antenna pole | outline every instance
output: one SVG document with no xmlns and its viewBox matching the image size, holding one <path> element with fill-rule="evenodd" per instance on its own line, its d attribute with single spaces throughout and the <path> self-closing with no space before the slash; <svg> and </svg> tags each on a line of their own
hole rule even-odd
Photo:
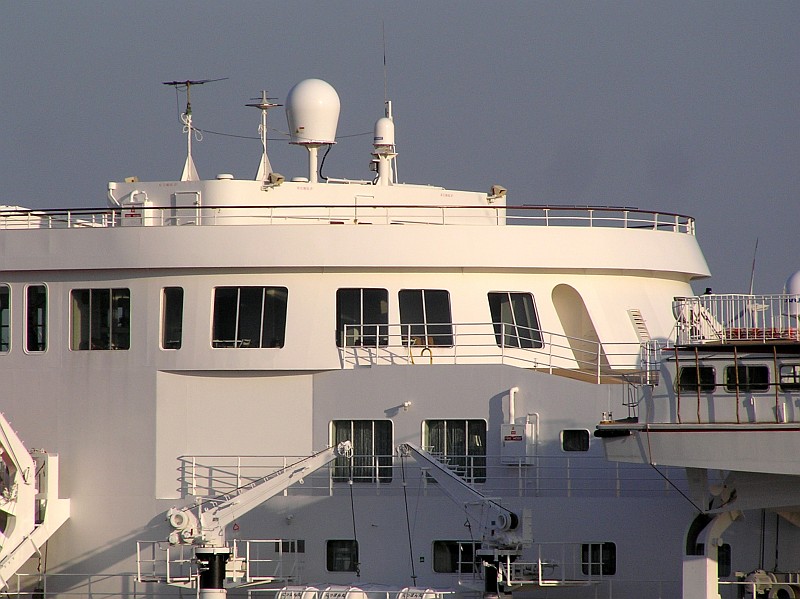
<svg viewBox="0 0 800 599">
<path fill-rule="evenodd" d="M 262 90 L 260 99 L 253 103 L 246 104 L 246 106 L 259 108 L 261 111 L 261 120 L 258 131 L 259 130 L 262 146 L 262 158 L 256 175 L 255 180 L 266 180 L 272 171 L 271 164 L 268 157 L 267 148 L 267 113 L 270 108 L 278 107 L 283 105 L 270 102 L 266 90 Z"/>
<path fill-rule="evenodd" d="M 753 258 L 751 272 L 749 294 L 753 296 L 754 286 L 754 277 L 756 265 L 756 259 L 758 244 L 758 236 L 756 239 Z"/>
<path fill-rule="evenodd" d="M 191 80 L 163 82 L 164 85 L 173 86 L 176 90 L 185 89 L 187 94 L 187 99 L 185 112 L 180 117 L 183 124 L 183 132 L 187 134 L 187 156 L 181 177 L 181 181 L 190 181 L 199 180 L 199 176 L 195 167 L 192 156 L 192 137 L 195 131 L 192 125 L 192 115 L 190 95 L 190 90 L 192 85 L 199 85 L 210 82 L 225 80 L 226 78 L 218 79 Z M 198 141 L 203 139 L 198 129 Z"/>
</svg>

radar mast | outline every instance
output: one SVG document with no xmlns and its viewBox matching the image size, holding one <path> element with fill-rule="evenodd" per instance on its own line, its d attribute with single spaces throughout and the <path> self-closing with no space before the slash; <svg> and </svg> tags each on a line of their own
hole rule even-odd
<svg viewBox="0 0 800 599">
<path fill-rule="evenodd" d="M 267 90 L 261 90 L 261 98 L 255 98 L 256 102 L 246 104 L 246 106 L 259 108 L 261 111 L 261 121 L 259 126 L 259 130 L 262 146 L 262 157 L 255 179 L 263 181 L 267 179 L 272 171 L 272 167 L 268 157 L 267 148 L 267 113 L 270 108 L 278 107 L 283 105 L 270 102 L 273 98 L 267 98 Z"/>
<path fill-rule="evenodd" d="M 193 128 L 192 123 L 192 117 L 190 91 L 192 85 L 199 85 L 211 82 L 224 80 L 228 78 L 219 78 L 217 79 L 191 80 L 163 82 L 164 85 L 168 85 L 174 87 L 176 91 L 185 89 L 187 96 L 186 107 L 180 118 L 183 124 L 183 132 L 187 134 L 187 156 L 181 176 L 181 181 L 196 181 L 200 179 L 193 161 L 192 154 L 192 136 L 196 133 L 198 142 L 202 140 L 202 132 Z"/>
</svg>

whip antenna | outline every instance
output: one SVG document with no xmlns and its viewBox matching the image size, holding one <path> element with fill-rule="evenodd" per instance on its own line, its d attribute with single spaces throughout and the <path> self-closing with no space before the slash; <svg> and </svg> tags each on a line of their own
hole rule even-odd
<svg viewBox="0 0 800 599">
<path fill-rule="evenodd" d="M 750 295 L 753 295 L 754 285 L 754 279 L 756 264 L 756 260 L 758 244 L 758 236 L 756 239 L 753 258 L 751 270 L 750 285 L 749 291 Z"/>
<path fill-rule="evenodd" d="M 202 134 L 192 126 L 192 115 L 190 91 L 192 85 L 199 85 L 211 82 L 226 80 L 228 78 L 220 78 L 216 79 L 192 80 L 161 82 L 165 85 L 173 86 L 176 90 L 176 94 L 180 90 L 185 90 L 187 96 L 186 107 L 180 118 L 183 125 L 183 132 L 187 134 L 187 156 L 180 181 L 194 181 L 199 180 L 199 176 L 195 167 L 192 157 L 192 136 L 196 134 L 198 141 L 202 141 Z"/>
</svg>

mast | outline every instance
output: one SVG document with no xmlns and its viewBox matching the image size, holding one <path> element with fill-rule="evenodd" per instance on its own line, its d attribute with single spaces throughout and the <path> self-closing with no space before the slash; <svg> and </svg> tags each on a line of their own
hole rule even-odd
<svg viewBox="0 0 800 599">
<path fill-rule="evenodd" d="M 255 180 L 265 181 L 272 171 L 271 164 L 268 157 L 267 148 L 267 111 L 271 108 L 282 106 L 283 105 L 270 102 L 271 98 L 267 98 L 267 90 L 261 90 L 261 98 L 254 103 L 249 103 L 245 106 L 260 108 L 261 112 L 261 120 L 258 131 L 259 130 L 262 146 L 262 156 L 257 173 L 256 172 Z"/>
<path fill-rule="evenodd" d="M 192 116 L 190 90 L 192 85 L 199 85 L 211 82 L 224 80 L 228 78 L 220 78 L 218 79 L 190 80 L 163 82 L 164 85 L 172 86 L 177 90 L 185 88 L 187 95 L 186 107 L 180 118 L 183 124 L 183 131 L 187 136 L 187 156 L 181 176 L 181 181 L 196 181 L 200 179 L 193 161 L 192 152 L 192 138 L 195 131 L 199 142 L 203 139 L 200 130 L 195 130 L 192 125 Z"/>
</svg>

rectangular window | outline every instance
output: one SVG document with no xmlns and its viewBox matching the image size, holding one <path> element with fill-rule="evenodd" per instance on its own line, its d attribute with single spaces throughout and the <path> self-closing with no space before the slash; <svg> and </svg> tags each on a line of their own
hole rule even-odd
<svg viewBox="0 0 800 599">
<path fill-rule="evenodd" d="M 305 543 L 304 539 L 290 540 L 283 539 L 285 540 L 277 541 L 274 544 L 274 553 L 305 553 Z"/>
<path fill-rule="evenodd" d="M 30 285 L 26 291 L 26 313 L 27 319 L 26 342 L 26 350 L 29 352 L 44 352 L 47 348 L 47 288 L 43 285 Z"/>
<path fill-rule="evenodd" d="M 485 482 L 486 476 L 486 421 L 477 419 L 473 420 L 453 420 L 426 420 L 423 424 L 423 446 L 443 461 L 454 472 L 469 482 Z"/>
<path fill-rule="evenodd" d="M 354 572 L 358 571 L 358 545 L 356 540 L 328 540 L 326 544 L 326 566 L 328 571 L 333 572 Z"/>
<path fill-rule="evenodd" d="M 0 352 L 3 353 L 10 351 L 10 289 L 8 285 L 0 285 Z"/>
<path fill-rule="evenodd" d="M 498 292 L 489 292 L 488 297 L 489 304 L 497 345 L 501 347 L 542 348 L 543 344 L 533 297 L 530 293 Z"/>
<path fill-rule="evenodd" d="M 338 457 L 334 463 L 333 474 L 333 482 L 348 482 L 352 477 L 353 482 L 390 482 L 392 478 L 392 459 L 393 447 L 392 422 L 388 420 L 337 420 L 332 422 L 332 446 L 347 440 L 352 442 L 353 450 L 351 457 Z"/>
<path fill-rule="evenodd" d="M 614 543 L 608 542 L 602 543 L 592 543 L 582 544 L 582 571 L 584 575 L 599 576 L 608 576 L 616 574 L 616 547 Z"/>
<path fill-rule="evenodd" d="M 287 308 L 288 289 L 284 287 L 219 287 L 215 289 L 212 338 L 212 346 L 216 348 L 280 348 L 284 346 Z"/>
<path fill-rule="evenodd" d="M 590 440 L 590 435 L 588 430 L 582 429 L 566 429 L 561 431 L 562 450 L 566 452 L 585 452 L 589 450 Z"/>
<path fill-rule="evenodd" d="M 691 391 L 696 392 L 699 387 L 700 392 L 709 393 L 713 392 L 716 386 L 715 373 L 714 367 L 708 366 L 689 366 L 680 368 L 679 381 L 679 389 L 682 391 Z"/>
<path fill-rule="evenodd" d="M 71 323 L 72 328 L 71 343 L 71 350 L 126 350 L 130 348 L 130 291 L 126 287 L 116 289 L 74 289 L 71 293 Z"/>
<path fill-rule="evenodd" d="M 337 346 L 340 347 L 388 345 L 388 293 L 387 289 L 365 288 L 343 288 L 337 290 L 336 301 L 337 320 L 336 329 Z"/>
<path fill-rule="evenodd" d="M 458 541 L 438 540 L 433 542 L 433 568 L 436 573 L 452 573 L 467 574 L 480 572 L 481 559 L 475 555 L 482 545 L 478 542 L 470 541 Z"/>
<path fill-rule="evenodd" d="M 452 347 L 453 343 L 452 321 L 449 297 L 449 292 L 445 290 L 400 290 L 399 295 L 399 310 L 402 327 L 403 343 L 414 345 Z"/>
<path fill-rule="evenodd" d="M 725 390 L 731 392 L 736 392 L 737 388 L 741 392 L 764 392 L 769 390 L 769 369 L 766 365 L 746 366 L 726 366 L 725 371 Z"/>
<path fill-rule="evenodd" d="M 162 293 L 162 349 L 180 349 L 182 342 L 183 300 L 184 294 L 183 287 L 165 287 Z"/>
<path fill-rule="evenodd" d="M 800 390 L 800 364 L 785 364 L 780 366 L 780 389 L 783 391 L 791 391 Z"/>
</svg>

